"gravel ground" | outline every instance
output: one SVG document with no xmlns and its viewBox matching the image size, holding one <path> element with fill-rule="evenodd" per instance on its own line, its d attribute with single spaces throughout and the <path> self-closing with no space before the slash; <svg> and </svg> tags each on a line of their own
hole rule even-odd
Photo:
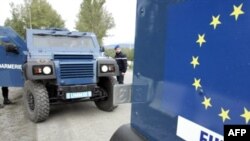
<svg viewBox="0 0 250 141">
<path fill-rule="evenodd" d="M 24 110 L 22 102 L 22 96 L 23 90 L 20 88 L 10 88 L 9 92 L 11 101 L 15 103 L 14 104 L 3 107 L 5 108 L 0 109 L 0 122 L 1 120 L 0 129 L 0 141 L 32 141 L 36 140 L 36 124 L 32 123 L 29 119 L 25 117 Z M 0 101 L 2 104 L 2 98 L 0 95 Z"/>
</svg>

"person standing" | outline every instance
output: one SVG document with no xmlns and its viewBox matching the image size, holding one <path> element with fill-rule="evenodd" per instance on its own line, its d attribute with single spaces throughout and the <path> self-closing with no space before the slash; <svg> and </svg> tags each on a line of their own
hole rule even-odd
<svg viewBox="0 0 250 141">
<path fill-rule="evenodd" d="M 6 105 L 12 104 L 13 103 L 9 100 L 8 95 L 9 92 L 8 87 L 2 87 L 2 93 L 4 100 L 3 104 Z"/>
<path fill-rule="evenodd" d="M 117 63 L 119 67 L 119 75 L 117 76 L 117 80 L 119 84 L 124 84 L 124 77 L 127 70 L 127 58 L 126 54 L 122 53 L 121 49 L 119 45 L 116 45 L 115 48 L 115 53 L 116 51 L 115 58 Z"/>
</svg>

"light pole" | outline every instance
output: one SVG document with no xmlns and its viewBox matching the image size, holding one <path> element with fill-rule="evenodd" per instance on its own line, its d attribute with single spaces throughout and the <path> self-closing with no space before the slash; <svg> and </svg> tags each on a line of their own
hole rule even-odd
<svg viewBox="0 0 250 141">
<path fill-rule="evenodd" d="M 31 15 L 32 17 L 31 12 L 31 3 L 32 1 L 28 2 L 26 2 L 26 6 L 28 14 L 29 18 L 28 16 L 29 20 L 29 28 L 32 29 L 32 25 L 31 20 L 32 22 L 32 18 Z"/>
<path fill-rule="evenodd" d="M 31 4 L 29 7 L 29 11 L 28 9 L 29 13 L 29 20 L 30 28 L 32 29 L 31 16 Z"/>
</svg>

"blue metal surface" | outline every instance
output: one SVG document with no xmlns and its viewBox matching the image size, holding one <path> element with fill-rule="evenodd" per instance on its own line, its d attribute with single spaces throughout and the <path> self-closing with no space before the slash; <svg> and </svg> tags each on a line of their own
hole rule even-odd
<svg viewBox="0 0 250 141">
<path fill-rule="evenodd" d="M 19 49 L 20 54 L 17 54 L 6 52 L 4 46 L 0 46 L 0 72 L 1 70 L 0 77 L 2 78 L 0 81 L 0 86 L 23 86 L 24 80 L 22 72 L 21 67 L 26 61 L 43 60 L 43 59 L 50 60 L 54 60 L 56 70 L 55 70 L 57 77 L 57 85 L 73 85 L 88 84 L 92 84 L 97 82 L 96 77 L 96 58 L 101 55 L 100 48 L 95 35 L 93 33 L 83 32 L 70 32 L 66 30 L 49 30 L 27 29 L 27 43 L 20 38 L 11 28 L 5 27 L 0 27 L 0 37 L 4 39 L 2 39 L 4 42 L 7 36 L 10 39 L 12 43 L 16 45 Z M 82 36 L 87 37 L 93 41 L 93 47 L 76 47 L 72 48 L 68 47 L 43 47 L 41 48 L 33 46 L 33 41 L 34 35 L 47 35 L 71 37 L 80 37 Z"/>
<path fill-rule="evenodd" d="M 92 84 L 97 82 L 96 73 L 96 60 L 95 60 L 93 55 L 89 54 L 54 54 L 55 65 L 57 69 L 56 68 L 57 80 L 57 84 L 60 85 L 75 85 L 88 84 Z"/>
<path fill-rule="evenodd" d="M 94 59 L 93 55 L 87 54 L 86 55 L 82 54 L 78 55 L 80 54 L 76 55 L 78 54 L 54 54 L 54 59 L 57 60 L 93 60 Z"/>
<path fill-rule="evenodd" d="M 14 86 L 16 87 L 23 86 L 24 82 L 24 80 L 21 69 L 21 65 L 25 62 L 26 62 L 26 58 L 27 58 L 25 54 L 26 54 L 27 50 L 26 42 L 20 37 L 19 37 L 17 33 L 9 27 L 1 27 L 0 25 L 0 36 L 3 37 L 7 37 L 10 39 L 11 43 L 15 44 L 19 51 L 19 53 L 18 55 L 13 53 L 7 52 L 5 50 L 4 46 L 0 46 L 0 86 Z"/>
<path fill-rule="evenodd" d="M 68 60 L 55 60 L 56 71 L 57 79 L 57 84 L 60 85 L 78 85 L 89 84 L 93 84 L 97 82 L 96 77 L 96 61 L 94 60 L 76 60 L 72 61 Z"/>
<path fill-rule="evenodd" d="M 83 32 L 72 32 L 65 30 L 66 31 L 50 30 L 27 29 L 27 44 L 30 54 L 28 60 L 37 59 L 42 59 L 44 58 L 54 60 L 55 68 L 57 79 L 57 84 L 65 86 L 66 85 L 73 85 L 92 84 L 97 82 L 96 77 L 96 62 L 95 58 L 100 55 L 100 48 L 95 36 L 93 33 Z M 90 37 L 93 42 L 94 47 L 81 47 L 83 46 L 73 48 L 69 47 L 34 47 L 33 43 L 33 39 L 34 35 L 49 35 L 61 37 Z M 74 40 L 74 38 L 71 39 Z"/>
<path fill-rule="evenodd" d="M 188 0 L 184 1 L 162 0 L 138 0 L 137 7 L 137 18 L 135 48 L 135 61 L 133 85 L 132 110 L 131 120 L 132 126 L 150 140 L 182 140 L 176 135 L 177 125 L 177 117 L 181 116 L 186 118 L 197 124 L 223 135 L 223 124 L 250 124 L 242 116 L 244 113 L 244 108 L 250 111 L 250 86 L 250 54 L 250 42 L 249 38 L 250 30 L 250 2 L 242 0 Z M 239 15 L 237 21 L 232 13 L 235 6 L 239 7 L 242 3 L 243 14 Z M 212 16 L 217 17 L 219 15 L 220 24 L 215 27 L 209 24 L 212 22 Z M 205 34 L 205 38 L 206 42 L 201 45 L 197 43 L 198 35 Z M 205 97 L 209 99 L 212 107 L 205 107 L 202 103 Z M 228 117 L 223 121 L 221 115 L 222 109 L 228 111 Z M 200 81 L 201 88 L 196 89 L 193 85 L 195 78 Z M 194 67 L 191 63 L 193 56 L 198 58 L 199 64 Z"/>
</svg>

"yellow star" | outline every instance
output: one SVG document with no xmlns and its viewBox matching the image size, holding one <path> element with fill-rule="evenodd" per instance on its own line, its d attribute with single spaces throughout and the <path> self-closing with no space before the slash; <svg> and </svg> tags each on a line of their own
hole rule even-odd
<svg viewBox="0 0 250 141">
<path fill-rule="evenodd" d="M 204 101 L 202 103 L 205 107 L 205 109 L 208 109 L 208 107 L 212 107 L 211 102 L 211 98 L 208 98 L 204 96 Z"/>
<path fill-rule="evenodd" d="M 201 88 L 201 84 L 200 83 L 201 79 L 198 79 L 194 78 L 194 83 L 192 84 L 195 88 L 197 91 L 199 87 L 200 88 Z"/>
<path fill-rule="evenodd" d="M 196 66 L 199 65 L 200 65 L 198 59 L 199 59 L 198 55 L 197 57 L 192 56 L 192 62 L 189 64 L 192 64 L 194 68 L 194 70 Z"/>
<path fill-rule="evenodd" d="M 230 118 L 228 114 L 229 114 L 229 110 L 224 110 L 222 107 L 221 109 L 221 113 L 219 115 L 222 119 L 224 123 L 226 119 L 230 120 Z"/>
<path fill-rule="evenodd" d="M 239 15 L 244 14 L 244 10 L 243 12 L 242 9 L 243 4 L 239 5 L 238 7 L 234 5 L 234 11 L 229 15 L 231 16 L 235 16 L 235 20 L 237 21 L 237 20 L 239 16 Z"/>
<path fill-rule="evenodd" d="M 240 115 L 241 117 L 245 118 L 246 123 L 247 125 L 250 119 L 250 111 L 248 111 L 244 106 L 244 114 Z"/>
<path fill-rule="evenodd" d="M 214 26 L 214 29 L 216 29 L 217 25 L 221 24 L 220 19 L 219 21 L 220 15 L 216 16 L 218 17 L 212 16 L 212 22 L 209 24 L 212 25 Z"/>
<path fill-rule="evenodd" d="M 195 42 L 198 43 L 200 46 L 201 47 L 203 43 L 206 43 L 206 40 L 203 38 L 205 38 L 205 34 L 200 35 L 199 33 L 198 36 L 198 40 Z"/>
</svg>

